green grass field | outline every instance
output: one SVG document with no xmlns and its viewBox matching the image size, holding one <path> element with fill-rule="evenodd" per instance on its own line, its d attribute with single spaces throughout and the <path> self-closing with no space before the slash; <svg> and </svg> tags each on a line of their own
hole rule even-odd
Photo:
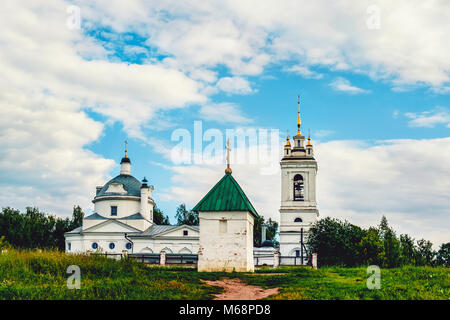
<svg viewBox="0 0 450 320">
<path fill-rule="evenodd" d="M 197 273 L 195 268 L 148 266 L 129 260 L 116 261 L 99 256 L 69 255 L 54 251 L 21 251 L 11 250 L 0 255 L 0 299 L 212 299 L 215 293 L 221 292 L 223 288 L 207 286 L 200 280 L 218 280 L 223 277 L 240 278 L 243 282 L 268 288 L 279 287 L 279 293 L 268 299 L 424 299 L 450 299 L 450 268 L 434 267 L 407 267 L 381 270 L 381 290 L 369 290 L 366 286 L 367 273 L 365 268 L 349 268 L 327 267 L 316 270 L 306 267 L 283 267 L 275 269 L 260 269 L 254 274 L 224 273 Z M 68 275 L 66 271 L 69 265 L 78 265 L 81 270 L 81 289 L 68 289 L 66 284 Z"/>
</svg>

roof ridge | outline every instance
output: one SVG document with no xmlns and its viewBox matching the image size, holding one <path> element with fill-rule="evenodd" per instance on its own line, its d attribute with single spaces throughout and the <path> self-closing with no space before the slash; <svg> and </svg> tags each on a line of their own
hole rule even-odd
<svg viewBox="0 0 450 320">
<path fill-rule="evenodd" d="M 230 174 L 231 180 L 235 185 L 236 186 L 239 193 L 242 199 L 246 205 L 250 205 L 249 211 L 253 211 L 252 210 L 256 212 L 256 210 L 253 206 L 248 198 L 238 183 Z"/>
</svg>

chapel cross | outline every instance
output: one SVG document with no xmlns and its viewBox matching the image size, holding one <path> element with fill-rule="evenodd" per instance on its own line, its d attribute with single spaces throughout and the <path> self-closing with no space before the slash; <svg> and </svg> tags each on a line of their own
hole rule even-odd
<svg viewBox="0 0 450 320">
<path fill-rule="evenodd" d="M 124 143 L 125 143 L 125 158 L 127 158 L 127 145 L 128 143 L 126 139 Z"/>
<path fill-rule="evenodd" d="M 230 167 L 230 152 L 231 150 L 230 145 L 230 141 L 228 137 L 226 147 L 227 153 L 226 157 L 227 163 L 227 167 L 225 171 L 225 173 L 230 174 L 232 173 L 232 171 Z"/>
</svg>

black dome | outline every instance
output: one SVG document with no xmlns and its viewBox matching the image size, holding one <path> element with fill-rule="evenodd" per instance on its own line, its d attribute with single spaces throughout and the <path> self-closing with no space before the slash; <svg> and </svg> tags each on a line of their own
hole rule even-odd
<svg viewBox="0 0 450 320">
<path fill-rule="evenodd" d="M 122 163 L 126 162 L 131 163 L 130 158 L 126 157 L 124 157 L 123 159 L 122 157 L 121 163 Z"/>
</svg>

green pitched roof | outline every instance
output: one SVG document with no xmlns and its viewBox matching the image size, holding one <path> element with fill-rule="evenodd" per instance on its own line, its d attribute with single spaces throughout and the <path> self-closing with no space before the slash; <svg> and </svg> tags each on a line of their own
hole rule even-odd
<svg viewBox="0 0 450 320">
<path fill-rule="evenodd" d="M 231 174 L 226 174 L 204 197 L 192 210 L 198 212 L 213 211 L 249 211 L 254 217 L 258 217 L 258 214 L 241 188 Z"/>
</svg>

